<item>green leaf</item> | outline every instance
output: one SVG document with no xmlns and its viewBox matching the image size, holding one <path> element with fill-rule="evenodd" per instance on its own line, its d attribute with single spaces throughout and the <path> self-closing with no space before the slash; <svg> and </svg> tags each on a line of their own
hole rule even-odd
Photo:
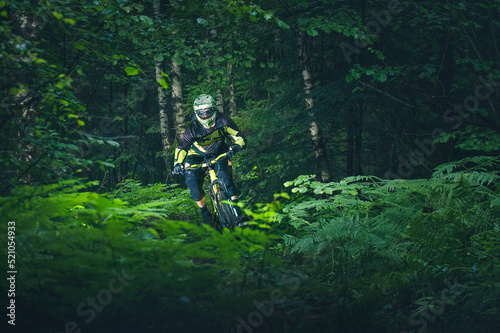
<svg viewBox="0 0 500 333">
<path fill-rule="evenodd" d="M 85 50 L 86 48 L 83 44 L 79 43 L 76 43 L 74 46 L 75 49 L 80 50 Z"/>
<path fill-rule="evenodd" d="M 197 18 L 197 22 L 202 25 L 206 25 L 208 22 L 204 19 L 200 17 L 201 18 Z"/>
<path fill-rule="evenodd" d="M 136 75 L 139 73 L 137 68 L 131 67 L 125 67 L 125 72 L 126 70 L 127 75 L 131 76 Z"/>
<path fill-rule="evenodd" d="M 167 83 L 165 78 L 163 76 L 161 79 L 160 77 L 159 83 L 163 88 L 168 89 L 168 83 Z"/>
<path fill-rule="evenodd" d="M 155 229 L 151 228 L 147 228 L 147 230 L 153 234 L 157 239 L 160 239 L 160 237 L 158 233 Z"/>
<path fill-rule="evenodd" d="M 164 56 L 161 54 L 159 54 L 155 57 L 156 61 L 161 62 L 164 60 Z"/>
<path fill-rule="evenodd" d="M 72 19 L 66 18 L 65 17 L 64 22 L 71 25 L 75 25 L 75 21 Z"/>
<path fill-rule="evenodd" d="M 111 145 L 115 147 L 119 147 L 121 145 L 117 142 L 112 140 L 107 140 L 106 142 Z"/>
<path fill-rule="evenodd" d="M 279 26 L 285 29 L 290 29 L 290 26 L 286 23 L 284 21 L 278 20 L 278 26 Z"/>
<path fill-rule="evenodd" d="M 148 25 L 153 25 L 153 22 L 151 18 L 147 16 L 143 15 L 140 15 L 139 17 L 141 21 L 145 22 Z"/>
<path fill-rule="evenodd" d="M 488 115 L 488 110 L 484 108 L 479 108 L 478 111 L 482 116 L 487 117 Z"/>
<path fill-rule="evenodd" d="M 102 166 L 106 166 L 108 167 L 115 168 L 115 164 L 108 162 L 102 161 L 98 161 Z"/>
<path fill-rule="evenodd" d="M 84 126 L 85 124 L 85 122 L 79 119 L 78 118 L 77 122 L 80 126 Z"/>
<path fill-rule="evenodd" d="M 311 28 L 311 29 L 307 31 L 308 35 L 312 36 L 313 37 L 317 36 L 319 34 L 318 31 L 314 30 L 316 29 Z"/>
<path fill-rule="evenodd" d="M 54 18 L 55 17 L 58 19 L 62 19 L 63 17 L 63 15 L 55 11 L 53 11 Z"/>
</svg>

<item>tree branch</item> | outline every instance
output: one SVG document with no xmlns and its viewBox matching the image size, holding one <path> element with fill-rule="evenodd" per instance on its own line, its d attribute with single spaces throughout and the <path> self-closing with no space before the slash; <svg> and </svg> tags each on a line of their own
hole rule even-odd
<svg viewBox="0 0 500 333">
<path fill-rule="evenodd" d="M 362 81 L 358 79 L 359 80 L 355 80 L 360 83 L 364 86 L 368 87 L 378 92 L 387 96 L 392 99 L 396 100 L 396 101 L 405 105 L 409 107 L 414 108 L 423 109 L 423 108 L 409 104 L 406 102 L 386 92 L 382 91 L 381 90 Z"/>
<path fill-rule="evenodd" d="M 116 140 L 133 138 L 138 137 L 135 135 L 121 136 L 109 137 L 105 137 L 93 135 L 88 133 L 82 132 L 84 135 L 88 137 L 93 139 L 104 140 Z"/>
</svg>

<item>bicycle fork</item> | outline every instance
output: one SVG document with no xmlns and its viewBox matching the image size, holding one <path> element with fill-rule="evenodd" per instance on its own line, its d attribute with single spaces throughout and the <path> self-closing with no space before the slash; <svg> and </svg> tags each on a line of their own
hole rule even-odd
<svg viewBox="0 0 500 333">
<path fill-rule="evenodd" d="M 214 212 L 218 219 L 218 213 L 214 200 L 215 196 L 216 197 L 218 190 L 217 186 L 213 186 L 214 182 L 217 178 L 216 174 L 214 169 L 210 168 L 212 169 L 209 169 L 209 174 L 211 182 L 210 183 L 210 191 L 212 195 L 211 196 L 213 207 Z"/>
</svg>

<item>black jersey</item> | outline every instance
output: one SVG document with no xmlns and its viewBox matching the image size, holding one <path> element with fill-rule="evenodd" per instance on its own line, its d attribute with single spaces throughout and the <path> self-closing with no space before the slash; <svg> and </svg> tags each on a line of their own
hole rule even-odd
<svg viewBox="0 0 500 333">
<path fill-rule="evenodd" d="M 226 143 L 226 139 L 232 141 L 231 144 L 237 144 L 243 148 L 246 144 L 246 140 L 237 126 L 229 116 L 221 114 L 217 116 L 214 128 L 205 129 L 198 121 L 193 121 L 189 126 L 183 135 L 179 144 L 176 149 L 174 165 L 179 163 L 183 163 L 187 155 L 188 161 L 193 161 L 207 155 L 216 156 L 225 152 L 228 148 Z"/>
</svg>

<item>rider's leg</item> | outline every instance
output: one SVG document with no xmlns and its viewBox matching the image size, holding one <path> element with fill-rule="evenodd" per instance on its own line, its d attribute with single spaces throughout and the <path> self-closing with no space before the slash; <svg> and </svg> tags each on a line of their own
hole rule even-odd
<svg viewBox="0 0 500 333">
<path fill-rule="evenodd" d="M 205 207 L 206 203 L 206 199 L 204 196 L 201 200 L 197 201 L 196 200 L 196 204 L 197 204 L 199 208 L 201 208 Z"/>
<path fill-rule="evenodd" d="M 207 207 L 206 206 L 206 199 L 204 196 L 201 200 L 197 201 L 196 202 L 201 211 L 203 219 L 203 223 L 211 225 L 212 217 Z"/>
<path fill-rule="evenodd" d="M 203 190 L 203 182 L 204 174 L 201 169 L 200 170 L 190 171 L 186 172 L 185 176 L 185 180 L 191 194 L 191 198 L 195 201 L 198 207 L 200 208 L 203 219 L 203 223 L 211 225 L 212 221 L 212 217 L 206 205 L 206 201 L 205 194 Z"/>
<path fill-rule="evenodd" d="M 215 168 L 218 178 L 222 180 L 226 186 L 232 202 L 236 204 L 238 203 L 238 197 L 236 188 L 233 180 L 232 173 L 232 165 L 225 164 L 223 163 L 218 163 L 217 167 Z M 244 214 L 239 206 L 233 205 L 240 219 L 240 222 L 248 221 L 248 217 Z"/>
</svg>

